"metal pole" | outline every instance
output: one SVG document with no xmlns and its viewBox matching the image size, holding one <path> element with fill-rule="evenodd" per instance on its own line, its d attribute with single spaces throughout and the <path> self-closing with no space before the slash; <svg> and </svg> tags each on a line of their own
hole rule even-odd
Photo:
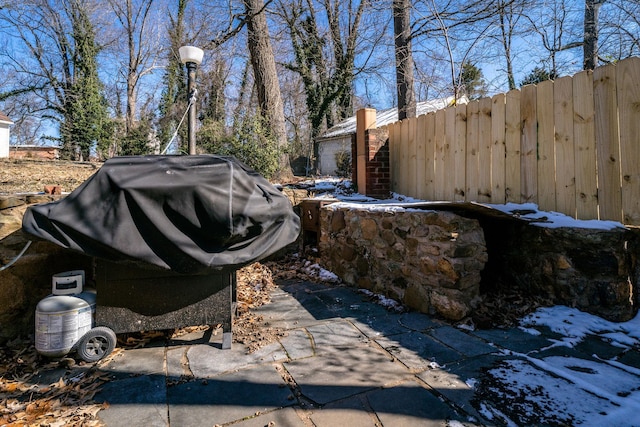
<svg viewBox="0 0 640 427">
<path fill-rule="evenodd" d="M 188 95 L 189 97 L 188 102 L 190 102 L 188 122 L 188 145 L 189 155 L 196 155 L 196 107 L 195 103 L 196 79 L 196 74 L 197 64 L 193 62 L 188 62 L 186 63 L 188 75 Z"/>
</svg>

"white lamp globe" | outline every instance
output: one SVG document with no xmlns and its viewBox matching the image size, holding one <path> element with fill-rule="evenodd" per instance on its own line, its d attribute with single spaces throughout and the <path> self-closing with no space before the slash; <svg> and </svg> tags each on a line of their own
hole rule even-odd
<svg viewBox="0 0 640 427">
<path fill-rule="evenodd" d="M 182 63 L 186 63 L 191 62 L 200 65 L 202 61 L 204 53 L 202 49 L 192 46 L 183 46 L 179 48 L 179 52 L 180 58 Z"/>
</svg>

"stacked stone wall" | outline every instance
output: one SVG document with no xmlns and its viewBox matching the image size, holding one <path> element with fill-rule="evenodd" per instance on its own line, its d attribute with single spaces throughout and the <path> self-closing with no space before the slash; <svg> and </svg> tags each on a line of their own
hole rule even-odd
<svg viewBox="0 0 640 427">
<path fill-rule="evenodd" d="M 349 206 L 329 205 L 321 210 L 320 218 L 321 230 L 319 247 L 323 264 L 349 284 L 383 294 L 421 312 L 436 314 L 451 320 L 459 320 L 470 314 L 480 292 L 481 273 L 488 258 L 483 231 L 478 221 L 447 212 L 405 210 L 401 208 L 373 209 L 355 209 Z"/>
<path fill-rule="evenodd" d="M 636 315 L 640 301 L 637 288 L 640 281 L 639 257 L 640 251 L 640 235 L 637 229 L 619 227 L 611 229 L 561 227 L 548 228 L 530 224 L 522 220 L 481 215 L 476 211 L 412 211 L 399 208 L 370 208 L 338 204 L 322 207 L 320 215 L 320 251 L 323 264 L 348 284 L 386 295 L 422 312 L 437 314 L 451 320 L 458 320 L 472 314 L 479 296 L 490 293 L 517 295 L 524 301 L 543 300 L 580 309 L 613 321 L 628 321 Z"/>
<path fill-rule="evenodd" d="M 635 316 L 640 302 L 637 289 L 638 279 L 638 256 L 640 247 L 638 230 L 620 227 L 609 229 L 562 227 L 550 228 L 531 225 L 518 221 L 501 221 L 493 219 L 482 219 L 490 255 L 489 261 L 483 274 L 483 291 L 497 290 L 504 293 L 518 294 L 525 299 L 529 297 L 542 297 L 558 304 L 577 308 L 613 321 L 627 321 Z"/>
</svg>

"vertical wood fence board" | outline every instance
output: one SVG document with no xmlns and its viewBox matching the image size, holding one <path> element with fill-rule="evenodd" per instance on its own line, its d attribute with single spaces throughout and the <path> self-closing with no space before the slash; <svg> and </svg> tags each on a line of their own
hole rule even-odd
<svg viewBox="0 0 640 427">
<path fill-rule="evenodd" d="M 435 112 L 435 131 L 434 135 L 435 149 L 435 157 L 434 165 L 435 173 L 434 196 L 436 200 L 445 200 L 445 194 L 444 190 L 447 171 L 446 171 L 444 166 L 445 162 L 445 113 L 443 109 L 441 109 Z"/>
<path fill-rule="evenodd" d="M 426 162 L 425 169 L 426 177 L 425 188 L 426 200 L 434 200 L 435 196 L 434 184 L 435 182 L 435 172 L 434 168 L 435 156 L 435 114 L 432 112 L 428 112 L 425 118 L 425 150 L 426 148 L 425 157 Z"/>
<path fill-rule="evenodd" d="M 574 217 L 576 216 L 576 200 L 574 144 L 573 117 L 574 112 L 573 95 L 573 81 L 572 77 L 563 77 L 556 80 L 554 86 L 555 143 L 556 169 L 556 206 L 558 211 Z"/>
<path fill-rule="evenodd" d="M 507 203 L 520 203 L 521 175 L 521 148 L 520 144 L 521 134 L 520 108 L 521 104 L 521 92 L 518 90 L 513 90 L 506 93 L 505 132 L 505 194 Z"/>
<path fill-rule="evenodd" d="M 640 58 L 629 58 L 616 64 L 616 80 L 618 101 L 621 157 L 622 189 L 622 204 L 623 220 L 625 224 L 634 225 L 640 225 L 640 97 Z"/>
<path fill-rule="evenodd" d="M 540 209 L 548 211 L 556 211 L 556 188 L 555 165 L 555 134 L 554 111 L 554 81 L 548 80 L 539 83 L 537 86 L 536 96 L 537 126 L 537 143 L 538 151 L 537 174 L 537 182 L 538 204 Z"/>
<path fill-rule="evenodd" d="M 417 166 L 416 173 L 416 181 L 417 185 L 415 197 L 423 199 L 427 196 L 425 195 L 426 171 L 426 152 L 425 129 L 425 115 L 421 115 L 415 119 L 416 123 L 416 146 L 417 150 L 416 155 L 417 155 L 416 162 Z"/>
<path fill-rule="evenodd" d="M 491 128 L 491 197 L 490 202 L 496 204 L 502 204 L 506 202 L 505 187 L 505 174 L 506 170 L 505 157 L 505 94 L 497 94 L 492 99 Z"/>
<path fill-rule="evenodd" d="M 478 195 L 478 180 L 479 182 L 478 172 L 479 162 L 478 164 L 479 141 L 478 133 L 479 121 L 479 101 L 471 101 L 467 106 L 466 150 L 466 168 L 465 201 L 477 201 Z"/>
<path fill-rule="evenodd" d="M 417 122 L 414 118 L 413 119 L 405 120 L 407 128 L 409 145 L 408 143 L 408 152 L 407 189 L 405 194 L 415 198 L 417 194 L 417 172 L 418 168 L 423 166 L 417 164 L 417 143 L 416 139 L 417 133 Z"/>
<path fill-rule="evenodd" d="M 487 203 L 491 201 L 491 168 L 492 164 L 491 157 L 491 148 L 492 144 L 491 137 L 491 115 L 492 103 L 491 98 L 484 98 L 479 101 L 478 128 L 478 195 L 476 200 L 483 203 Z"/>
<path fill-rule="evenodd" d="M 527 85 L 522 88 L 521 93 L 521 150 L 521 176 L 520 203 L 531 202 L 537 203 L 537 122 L 536 99 L 536 85 Z"/>
<path fill-rule="evenodd" d="M 399 186 L 399 190 L 400 194 L 407 194 L 409 186 L 408 185 L 408 173 L 410 168 L 409 159 L 409 138 L 408 133 L 409 127 L 407 121 L 408 120 L 404 120 L 399 123 L 399 128 L 402 143 L 400 153 Z"/>
<path fill-rule="evenodd" d="M 576 218 L 581 219 L 598 219 L 598 194 L 596 168 L 596 160 L 595 117 L 593 91 L 593 72 L 585 71 L 575 75 L 573 79 L 574 113 L 575 158 L 576 170 Z"/>
<path fill-rule="evenodd" d="M 622 212 L 621 178 L 620 145 L 618 121 L 618 107 L 616 89 L 616 68 L 614 64 L 596 68 L 593 72 L 593 87 L 595 118 L 595 137 L 597 145 L 598 191 L 599 217 L 603 220 L 623 221 Z"/>
<path fill-rule="evenodd" d="M 467 112 L 467 104 L 459 104 L 455 106 L 455 133 L 453 153 L 454 155 L 454 173 L 455 201 L 464 201 L 466 194 L 466 134 Z"/>
<path fill-rule="evenodd" d="M 457 173 L 455 161 L 455 136 L 456 106 L 450 106 L 445 109 L 445 138 L 444 161 L 443 166 L 446 174 L 446 178 L 444 184 L 444 192 L 446 200 L 456 200 L 455 189 L 455 177 Z"/>
<path fill-rule="evenodd" d="M 399 192 L 398 188 L 399 184 L 398 179 L 400 159 L 399 158 L 399 150 L 400 146 L 399 135 L 396 134 L 397 127 L 397 123 L 392 123 L 387 126 L 389 138 L 390 169 L 391 188 L 393 192 L 394 191 Z"/>
</svg>

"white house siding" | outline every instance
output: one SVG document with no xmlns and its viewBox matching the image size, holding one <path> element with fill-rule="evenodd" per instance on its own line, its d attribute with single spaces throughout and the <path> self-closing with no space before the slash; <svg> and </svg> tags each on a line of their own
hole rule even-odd
<svg viewBox="0 0 640 427">
<path fill-rule="evenodd" d="M 319 154 L 318 171 L 320 175 L 336 175 L 336 171 L 338 167 L 336 161 L 336 152 L 345 151 L 351 155 L 351 135 L 347 135 L 333 139 L 324 140 L 319 145 Z"/>
<path fill-rule="evenodd" d="M 9 137 L 10 139 L 9 127 L 11 123 L 3 121 L 0 121 L 0 158 L 9 158 Z"/>
</svg>

